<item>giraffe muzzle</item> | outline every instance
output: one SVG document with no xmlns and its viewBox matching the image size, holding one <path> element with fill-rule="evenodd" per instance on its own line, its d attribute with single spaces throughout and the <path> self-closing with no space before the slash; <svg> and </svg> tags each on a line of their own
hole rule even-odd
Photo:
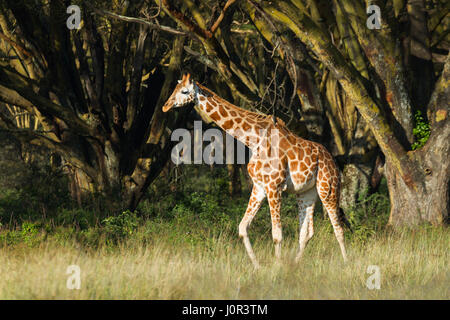
<svg viewBox="0 0 450 320">
<path fill-rule="evenodd" d="M 163 106 L 162 109 L 163 112 L 166 112 L 170 110 L 175 106 L 174 104 L 170 105 L 167 105 L 167 104 Z"/>
</svg>

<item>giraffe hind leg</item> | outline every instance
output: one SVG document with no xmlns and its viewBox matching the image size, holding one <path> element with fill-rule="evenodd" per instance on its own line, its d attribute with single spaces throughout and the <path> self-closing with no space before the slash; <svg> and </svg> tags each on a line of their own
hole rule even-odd
<svg viewBox="0 0 450 320">
<path fill-rule="evenodd" d="M 315 189 L 312 189 L 304 193 L 297 195 L 297 200 L 299 212 L 299 230 L 300 228 L 299 237 L 299 247 L 297 255 L 295 261 L 299 262 L 303 254 L 305 248 L 308 242 L 312 237 L 314 233 L 313 222 L 313 216 L 315 205 L 317 198 L 317 193 Z"/>
<path fill-rule="evenodd" d="M 345 247 L 344 240 L 344 231 L 342 227 L 339 222 L 339 217 L 338 219 L 337 210 L 334 208 L 338 206 L 333 205 L 329 207 L 325 206 L 326 208 L 331 221 L 333 226 L 335 235 L 340 247 L 343 258 L 346 263 L 348 260 Z"/>
<path fill-rule="evenodd" d="M 337 196 L 332 194 L 336 191 L 332 191 L 327 197 L 322 197 L 319 190 L 319 195 L 323 204 L 326 209 L 333 227 L 336 238 L 339 244 L 342 255 L 345 262 L 348 261 L 344 241 L 344 231 L 341 225 L 338 213 L 339 208 L 338 203 Z"/>
<path fill-rule="evenodd" d="M 322 154 L 322 161 L 319 165 L 318 176 L 316 183 L 316 188 L 323 205 L 326 209 L 333 227 L 336 238 L 339 244 L 344 261 L 347 261 L 347 256 L 344 241 L 344 232 L 339 215 L 339 200 L 340 190 L 339 171 L 330 154 L 327 152 Z"/>
</svg>

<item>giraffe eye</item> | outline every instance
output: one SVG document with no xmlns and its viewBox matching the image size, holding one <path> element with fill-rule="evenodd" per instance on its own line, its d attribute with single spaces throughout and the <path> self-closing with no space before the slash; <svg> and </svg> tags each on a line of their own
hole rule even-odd
<svg viewBox="0 0 450 320">
<path fill-rule="evenodd" d="M 188 94 L 189 92 L 189 90 L 185 89 L 184 89 L 180 92 L 183 94 Z"/>
</svg>

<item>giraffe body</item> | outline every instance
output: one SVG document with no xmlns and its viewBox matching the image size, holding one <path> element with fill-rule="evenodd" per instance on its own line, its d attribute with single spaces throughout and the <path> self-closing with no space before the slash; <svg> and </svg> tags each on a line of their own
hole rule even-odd
<svg viewBox="0 0 450 320">
<path fill-rule="evenodd" d="M 224 100 L 208 89 L 190 79 L 190 75 L 186 75 L 179 83 L 171 96 L 163 107 L 164 113 L 173 107 L 180 107 L 194 101 L 197 105 L 196 109 L 228 133 L 248 146 L 253 153 L 248 165 L 248 171 L 253 183 L 253 188 L 247 209 L 239 226 L 239 235 L 242 239 L 248 254 L 255 267 L 259 266 L 248 236 L 247 230 L 266 197 L 269 203 L 272 225 L 272 235 L 275 246 L 275 254 L 278 259 L 281 254 L 282 231 L 281 220 L 281 197 L 283 190 L 296 194 L 298 204 L 300 225 L 299 248 L 296 260 L 300 259 L 307 243 L 313 234 L 313 215 L 315 202 L 318 196 L 327 211 L 334 229 L 344 260 L 347 259 L 344 243 L 343 230 L 338 216 L 339 182 L 339 171 L 330 153 L 320 144 L 303 139 L 290 132 L 279 118 L 275 124 L 269 116 L 259 114 L 242 109 Z"/>
</svg>

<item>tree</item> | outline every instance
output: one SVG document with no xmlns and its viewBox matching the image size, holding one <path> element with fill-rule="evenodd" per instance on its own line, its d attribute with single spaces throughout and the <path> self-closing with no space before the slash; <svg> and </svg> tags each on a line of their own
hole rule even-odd
<svg viewBox="0 0 450 320">
<path fill-rule="evenodd" d="M 341 204 L 345 209 L 354 207 L 358 199 L 368 191 L 373 172 L 377 172 L 375 162 L 379 149 L 367 125 L 357 112 L 351 99 L 347 97 L 334 76 L 315 59 L 304 43 L 299 41 L 291 30 L 285 26 L 276 22 L 254 1 L 239 1 L 240 10 L 236 10 L 235 1 L 228 1 L 213 5 L 197 5 L 193 2 L 187 1 L 188 5 L 181 10 L 169 1 L 163 1 L 164 7 L 181 27 L 202 39 L 200 48 L 189 48 L 188 52 L 194 52 L 198 58 L 210 68 L 214 69 L 236 94 L 243 98 L 241 105 L 267 113 L 275 113 L 282 118 L 294 132 L 308 139 L 325 144 L 333 152 L 343 170 L 343 188 Z M 332 30 L 335 41 L 347 40 L 351 35 L 348 27 L 338 29 L 336 19 L 344 20 L 341 14 L 336 18 L 328 5 L 319 9 L 313 1 L 309 5 L 315 20 L 323 21 L 318 11 L 325 12 L 327 29 Z M 350 57 L 356 56 L 358 63 L 363 55 L 354 52 L 354 41 L 347 44 L 344 52 Z M 223 65 L 229 66 L 236 76 L 229 77 L 230 72 L 216 67 L 221 60 Z M 216 47 L 222 48 L 212 50 L 206 42 L 214 42 Z M 252 83 L 258 83 L 257 89 L 253 90 Z M 210 22 L 206 21 L 205 16 L 211 16 Z M 239 105 L 239 100 L 235 98 L 234 103 Z M 222 23 L 211 23 L 216 19 Z M 246 59 L 235 59 L 244 55 Z M 218 28 L 208 30 L 212 25 Z M 218 50 L 227 53 L 219 55 Z M 240 90 L 248 84 L 246 90 Z M 254 95 L 247 95 L 250 90 Z"/>
<path fill-rule="evenodd" d="M 262 43 L 271 44 L 274 52 L 278 51 L 291 80 L 292 90 L 298 97 L 304 112 L 311 108 L 317 116 L 328 106 L 326 110 L 338 152 L 348 157 L 354 157 L 353 167 L 366 167 L 356 175 L 351 166 L 344 170 L 344 179 L 357 179 L 356 183 L 351 182 L 354 203 L 356 190 L 369 183 L 369 173 L 374 167 L 378 148 L 383 153 L 391 201 L 390 224 L 395 225 L 416 224 L 424 221 L 439 224 L 447 222 L 449 207 L 449 163 L 447 159 L 449 149 L 448 96 L 449 66 L 447 32 L 445 28 L 448 5 L 440 1 L 371 1 L 381 9 L 382 28 L 371 30 L 366 25 L 367 17 L 365 4 L 355 0 L 329 1 L 310 0 L 272 1 L 247 0 L 240 3 L 240 7 L 248 16 L 262 37 Z M 203 19 L 205 9 L 188 0 L 188 10 L 181 10 L 168 0 L 163 0 L 163 7 L 179 25 L 197 36 L 202 44 L 206 60 L 213 61 L 217 71 L 231 88 L 248 102 L 253 103 L 256 95 L 261 100 L 264 96 L 264 89 L 258 89 L 259 76 L 233 57 L 242 57 L 242 46 L 229 40 L 229 24 L 216 23 L 214 28 Z M 423 147 L 417 148 L 414 133 L 415 124 L 414 115 L 420 110 L 428 115 L 431 126 L 430 138 Z M 220 17 L 228 17 L 234 1 L 227 1 L 221 8 Z M 323 130 L 323 126 L 312 123 L 312 118 L 305 117 L 310 132 Z M 319 95 L 324 87 L 326 99 Z M 266 59 L 256 65 L 261 68 Z M 313 75 L 315 71 L 320 77 L 320 81 Z"/>
<path fill-rule="evenodd" d="M 183 56 L 184 33 L 165 26 L 133 24 L 112 18 L 94 9 L 109 3 L 111 11 L 117 10 L 126 15 L 137 15 L 141 12 L 158 12 L 158 7 L 148 8 L 144 2 L 133 1 L 121 6 L 98 0 L 89 6 L 84 2 L 79 3 L 83 17 L 83 24 L 80 30 L 69 30 L 66 26 L 68 1 L 8 1 L 1 2 L 0 9 L 1 46 L 0 91 L 0 102 L 20 109 L 38 119 L 39 125 L 34 128 L 18 126 L 3 108 L 0 112 L 0 128 L 24 143 L 44 146 L 60 155 L 71 171 L 72 183 L 78 198 L 83 195 L 97 193 L 103 194 L 112 212 L 125 208 L 134 209 L 149 185 L 158 175 L 170 157 L 171 142 L 165 131 L 165 127 L 180 126 L 186 117 L 184 113 L 180 113 L 177 118 L 168 118 L 159 108 L 167 97 L 178 75 Z M 163 33 L 174 33 L 173 41 L 166 40 Z"/>
<path fill-rule="evenodd" d="M 275 43 L 282 56 L 290 62 L 287 67 L 301 104 L 302 117 L 308 130 L 307 138 L 326 144 L 332 151 L 342 169 L 342 188 L 340 205 L 346 210 L 354 208 L 358 199 L 369 191 L 372 174 L 375 168 L 375 161 L 378 150 L 376 142 L 367 125 L 356 110 L 354 104 L 341 88 L 338 81 L 328 70 L 322 71 L 323 67 L 311 58 L 304 43 L 297 41 L 295 34 L 287 27 L 276 23 L 263 9 L 259 4 L 253 1 L 246 1 L 244 5 L 254 24 L 261 34 L 271 43 Z M 367 70 L 354 34 L 338 6 L 333 13 L 334 7 L 328 4 L 309 1 L 307 5 L 312 19 L 331 33 L 334 42 L 344 42 L 342 53 L 352 60 L 356 67 L 367 76 Z M 326 119 L 332 134 L 324 136 L 323 132 L 326 131 Z M 305 6 L 301 6 L 301 10 L 307 10 Z"/>
<path fill-rule="evenodd" d="M 391 204 L 390 225 L 412 225 L 425 221 L 435 224 L 442 224 L 447 222 L 450 205 L 450 193 L 449 188 L 450 170 L 448 158 L 450 143 L 449 103 L 450 59 L 448 55 L 448 45 L 444 51 L 447 57 L 432 91 L 430 86 L 431 76 L 426 77 L 423 81 L 414 78 L 418 71 L 418 60 L 423 62 L 420 68 L 433 68 L 430 40 L 427 21 L 422 13 L 418 23 L 416 19 L 401 34 L 399 22 L 400 15 L 404 14 L 410 17 L 424 12 L 425 1 L 410 1 L 406 7 L 401 1 L 376 2 L 382 10 L 383 26 L 380 30 L 370 30 L 365 26 L 366 20 L 365 7 L 358 1 L 347 0 L 334 2 L 345 13 L 364 55 L 363 57 L 371 71 L 369 77 L 365 77 L 363 72 L 357 69 L 353 61 L 348 61 L 324 29 L 320 27 L 304 9 L 302 1 L 285 1 L 274 4 L 264 1 L 258 2 L 269 16 L 274 20 L 290 29 L 308 47 L 339 82 L 346 94 L 352 101 L 368 125 L 386 159 L 386 177 L 388 182 Z M 414 113 L 418 108 L 418 100 L 427 102 L 426 110 L 431 124 L 431 134 L 425 146 L 412 151 L 414 120 Z M 438 8 L 444 4 L 429 0 L 426 4 L 434 4 Z M 440 15 L 442 22 L 443 13 L 439 10 L 434 14 Z M 406 74 L 407 67 L 411 68 L 411 74 Z M 408 50 L 403 49 L 399 44 L 403 43 Z M 412 78 L 412 87 L 409 82 L 408 78 Z M 421 71 L 428 75 L 434 73 Z"/>
<path fill-rule="evenodd" d="M 128 1 L 121 4 L 102 1 L 79 1 L 84 13 L 83 27 L 78 31 L 61 28 L 67 18 L 62 0 L 29 2 L 12 0 L 0 5 L 2 65 L 0 71 L 0 99 L 10 107 L 23 109 L 39 122 L 37 130 L 15 123 L 6 108 L 0 109 L 0 126 L 24 142 L 44 145 L 58 153 L 73 168 L 74 179 L 82 190 L 100 191 L 112 198 L 122 198 L 128 207 L 134 208 L 150 183 L 159 173 L 167 161 L 170 142 L 165 132 L 180 125 L 186 118 L 184 113 L 172 113 L 177 119 L 168 118 L 159 108 L 173 86 L 181 68 L 194 74 L 196 78 L 234 104 L 282 118 L 292 130 L 301 136 L 325 144 L 333 152 L 343 172 L 341 205 L 346 209 L 353 206 L 372 181 L 379 179 L 380 167 L 385 160 L 384 172 L 391 193 L 391 225 L 415 224 L 425 220 L 438 225 L 447 221 L 449 205 L 449 166 L 447 158 L 449 145 L 448 90 L 449 75 L 448 4 L 441 0 L 371 1 L 381 11 L 381 29 L 369 29 L 366 25 L 368 17 L 365 3 L 355 0 L 296 0 L 274 1 L 252 0 L 186 0 L 181 3 L 169 0 Z M 230 177 L 238 187 L 236 167 L 229 167 Z"/>
</svg>

